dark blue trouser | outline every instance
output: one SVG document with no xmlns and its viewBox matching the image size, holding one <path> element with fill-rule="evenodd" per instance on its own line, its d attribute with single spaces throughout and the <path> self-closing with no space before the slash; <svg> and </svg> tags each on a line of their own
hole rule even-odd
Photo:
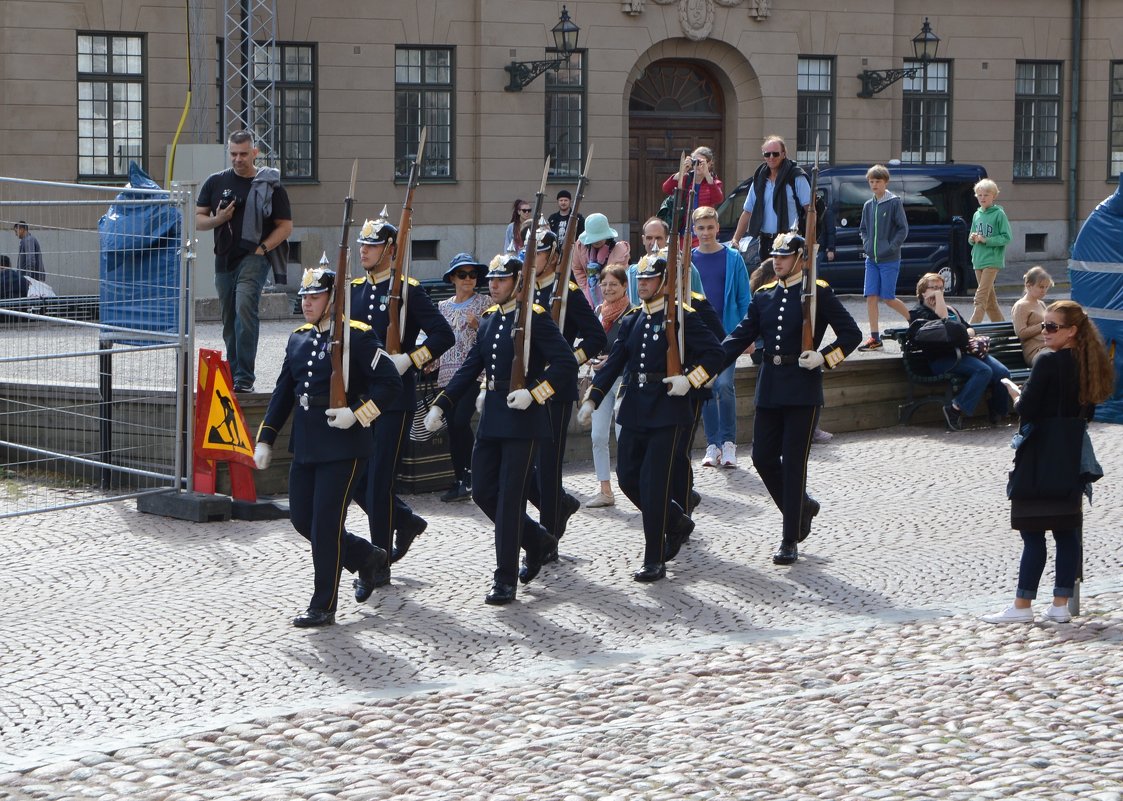
<svg viewBox="0 0 1123 801">
<path fill-rule="evenodd" d="M 473 500 L 494 524 L 495 550 L 497 567 L 494 574 L 494 582 L 510 585 L 516 584 L 519 566 L 519 552 L 525 530 L 527 551 L 539 547 L 538 535 L 543 529 L 526 515 L 527 492 L 538 439 L 520 439 L 477 438 L 473 452 L 472 468 Z"/>
<path fill-rule="evenodd" d="M 1047 557 L 1045 531 L 1024 531 L 1020 532 L 1024 545 L 1020 563 L 1016 597 L 1031 600 L 1036 598 L 1040 580 L 1046 564 Z M 1056 545 L 1056 573 L 1053 593 L 1055 597 L 1073 597 L 1080 557 L 1081 541 L 1079 529 L 1052 530 Z"/>
<path fill-rule="evenodd" d="M 812 435 L 821 409 L 817 406 L 786 406 L 782 407 L 757 407 L 754 421 L 754 437 L 752 445 L 752 462 L 783 518 L 783 542 L 797 543 L 807 500 L 806 489 L 806 473 Z"/>
<path fill-rule="evenodd" d="M 686 432 L 675 425 L 653 429 L 635 429 L 623 424 L 617 450 L 617 476 L 621 491 L 641 510 L 645 540 L 644 565 L 662 563 L 667 529 L 676 527 L 683 514 L 682 507 L 671 499 L 673 476 L 673 463 L 680 439 Z"/>
<path fill-rule="evenodd" d="M 366 469 L 354 495 L 355 500 L 368 516 L 371 543 L 388 551 L 392 549 L 393 531 L 414 514 L 411 507 L 393 493 L 405 438 L 413 415 L 403 410 L 384 411 L 373 423 L 375 447 Z"/>
<path fill-rule="evenodd" d="M 318 463 L 292 461 L 289 478 L 291 521 L 296 531 L 311 542 L 314 572 L 314 592 L 308 607 L 334 612 L 336 608 L 341 567 L 351 572 L 357 571 L 373 553 L 373 547 L 365 540 L 349 533 L 344 529 L 348 499 L 358 482 L 362 461 L 353 459 Z"/>
<path fill-rule="evenodd" d="M 539 439 L 535 464 L 535 475 L 529 487 L 528 500 L 539 509 L 539 518 L 542 526 L 554 536 L 558 536 L 561 511 L 561 501 L 565 494 L 562 485 L 562 473 L 568 428 L 573 406 L 572 402 L 549 400 L 548 407 L 552 430 L 551 439 Z"/>
</svg>

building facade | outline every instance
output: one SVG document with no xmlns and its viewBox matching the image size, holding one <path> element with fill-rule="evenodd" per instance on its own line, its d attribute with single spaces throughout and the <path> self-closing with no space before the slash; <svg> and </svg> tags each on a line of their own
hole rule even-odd
<svg viewBox="0 0 1123 801">
<path fill-rule="evenodd" d="M 7 0 L 0 4 L 0 175 L 70 182 L 119 182 L 131 158 L 162 182 L 171 147 L 222 143 L 224 107 L 257 103 L 244 88 L 230 86 L 224 63 L 242 58 L 261 81 L 271 76 L 273 150 L 292 197 L 298 259 L 308 265 L 337 244 L 339 216 L 354 158 L 360 159 L 356 217 L 374 217 L 385 204 L 395 219 L 420 128 L 429 128 L 422 183 L 415 195 L 413 266 L 419 277 L 438 276 L 453 253 L 469 249 L 482 258 L 498 252 L 515 198 L 533 198 L 547 154 L 553 158 L 545 210 L 553 212 L 556 190 L 573 186 L 590 147 L 595 149 L 582 212 L 602 211 L 623 235 L 633 235 L 662 202 L 660 184 L 676 167 L 680 152 L 702 143 L 715 149 L 718 174 L 730 189 L 756 169 L 762 136 L 777 132 L 800 162 L 810 161 L 817 136 L 821 160 L 832 163 L 980 163 L 997 182 L 1014 230 L 1011 258 L 1063 258 L 1078 223 L 1115 187 L 1123 162 L 1123 3 L 995 0 L 981 14 L 977 3 L 949 0 L 937 9 L 919 0 L 855 0 L 843 4 L 794 0 L 568 0 L 565 9 L 580 29 L 578 49 L 560 69 L 547 71 L 520 91 L 506 91 L 510 62 L 546 59 L 562 4 L 544 0 L 381 0 L 377 2 L 276 0 L 274 60 L 243 42 L 226 42 L 224 17 L 240 8 L 257 13 L 248 0 L 81 0 L 47 3 Z M 912 44 L 926 17 L 940 41 L 935 60 L 869 98 L 859 97 L 861 71 L 918 67 Z"/>
</svg>

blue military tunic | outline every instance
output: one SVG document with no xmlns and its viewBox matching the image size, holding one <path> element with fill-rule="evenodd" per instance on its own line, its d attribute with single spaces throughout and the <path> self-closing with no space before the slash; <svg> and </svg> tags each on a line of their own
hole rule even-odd
<svg viewBox="0 0 1123 801">
<path fill-rule="evenodd" d="M 807 370 L 798 366 L 798 358 L 802 350 L 803 313 L 801 304 L 802 274 L 783 281 L 774 281 L 759 288 L 752 298 L 746 316 L 722 344 L 725 366 L 733 364 L 741 353 L 759 338 L 763 339 L 761 368 L 757 382 L 755 403 L 758 407 L 803 406 L 823 406 L 822 369 Z M 821 351 L 828 369 L 836 367 L 861 342 L 861 330 L 825 281 L 816 281 L 817 307 L 814 341 L 816 348 L 821 343 L 828 325 L 834 330 L 835 340 Z"/>
<path fill-rule="evenodd" d="M 545 404 L 562 387 L 576 382 L 577 362 L 570 347 L 544 308 L 535 304 L 531 318 L 531 354 L 527 365 L 526 388 L 531 391 L 535 402 L 526 410 L 511 409 L 507 406 L 513 357 L 513 337 L 518 305 L 512 301 L 502 307 L 495 305 L 484 312 L 477 334 L 477 340 L 464 362 L 434 402 L 448 416 L 456 400 L 475 383 L 482 370 L 485 374 L 485 400 L 477 432 L 480 438 L 547 438 L 551 436 L 550 420 Z"/>
<path fill-rule="evenodd" d="M 599 355 L 607 345 L 607 335 L 595 313 L 577 284 L 570 280 L 566 301 L 566 309 L 562 332 L 563 338 L 572 346 L 579 365 Z M 550 311 L 556 282 L 551 278 L 536 287 L 535 302 Z M 558 387 L 557 401 L 572 402 L 577 400 L 577 387 L 576 382 L 570 387 Z"/>
<path fill-rule="evenodd" d="M 455 344 L 455 336 L 447 321 L 433 303 L 418 281 L 411 277 L 403 287 L 403 304 L 406 310 L 405 323 L 401 331 L 401 352 L 409 354 L 415 364 L 402 377 L 404 392 L 391 403 L 387 410 L 405 410 L 412 413 L 417 371 L 430 361 L 437 359 Z M 374 283 L 367 277 L 355 279 L 351 282 L 351 317 L 369 324 L 381 341 L 385 342 L 389 318 L 390 270 L 374 276 Z M 422 330 L 427 334 L 423 344 L 418 346 L 417 341 Z"/>
<path fill-rule="evenodd" d="M 295 411 L 289 448 L 297 462 L 320 462 L 369 457 L 374 443 L 369 429 L 357 425 L 345 430 L 328 426 L 326 414 L 331 378 L 330 333 L 305 323 L 290 335 L 281 371 L 258 433 L 258 441 L 272 446 L 287 419 Z M 381 350 L 381 344 L 371 328 L 363 323 L 351 321 L 348 405 L 354 410 L 361 409 L 369 401 L 381 411 L 401 394 L 402 383 L 392 363 Z"/>
</svg>

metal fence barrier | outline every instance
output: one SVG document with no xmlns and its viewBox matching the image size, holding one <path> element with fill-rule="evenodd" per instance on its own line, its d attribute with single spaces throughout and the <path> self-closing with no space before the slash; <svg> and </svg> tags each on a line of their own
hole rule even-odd
<svg viewBox="0 0 1123 801">
<path fill-rule="evenodd" d="M 85 505 L 186 487 L 190 466 L 186 449 L 194 375 L 189 247 L 195 230 L 191 192 L 63 184 L 0 177 L 0 251 L 13 266 L 0 268 L 0 518 Z M 19 257 L 15 223 L 24 221 L 41 248 L 46 288 L 23 280 Z"/>
</svg>

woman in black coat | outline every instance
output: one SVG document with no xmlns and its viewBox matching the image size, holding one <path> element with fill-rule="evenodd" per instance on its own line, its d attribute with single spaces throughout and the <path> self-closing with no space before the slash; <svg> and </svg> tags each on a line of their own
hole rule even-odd
<svg viewBox="0 0 1123 801">
<path fill-rule="evenodd" d="M 1047 450 L 1036 446 L 1019 453 L 1019 459 L 1032 460 L 1032 464 L 1017 463 L 1015 474 L 1026 469 L 1043 485 L 1028 493 L 1014 492 L 1012 499 L 1012 527 L 1019 530 L 1024 544 L 1014 605 L 998 613 L 982 617 L 988 623 L 1033 623 L 1032 605 L 1046 561 L 1045 530 L 1051 530 L 1057 545 L 1056 574 L 1052 606 L 1043 614 L 1046 621 L 1067 622 L 1072 618 L 1067 605 L 1072 596 L 1079 564 L 1084 482 L 1080 470 L 1082 438 L 1073 435 L 1062 448 Z M 1026 439 L 1020 447 L 1025 449 L 1045 420 L 1060 418 L 1092 419 L 1095 405 L 1111 395 L 1114 385 L 1112 365 L 1100 333 L 1079 304 L 1072 301 L 1058 301 L 1048 307 L 1042 327 L 1046 347 L 1054 352 L 1041 352 L 1021 393 L 1012 382 L 1004 382 L 1014 400 Z"/>
</svg>

